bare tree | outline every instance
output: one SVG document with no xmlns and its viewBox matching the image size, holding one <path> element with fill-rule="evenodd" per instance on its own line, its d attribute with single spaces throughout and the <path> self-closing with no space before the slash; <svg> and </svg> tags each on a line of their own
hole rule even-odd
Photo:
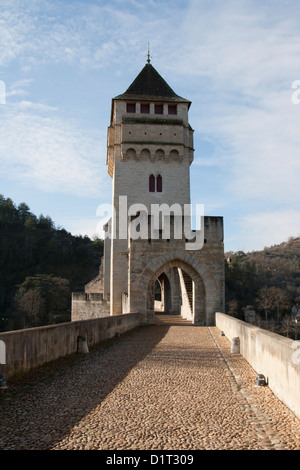
<svg viewBox="0 0 300 470">
<path fill-rule="evenodd" d="M 268 315 L 271 309 L 273 304 L 272 300 L 272 296 L 269 288 L 265 286 L 258 291 L 258 294 L 256 299 L 257 305 L 259 310 L 263 311 L 265 316 L 265 320 L 268 321 Z"/>
<path fill-rule="evenodd" d="M 228 314 L 234 317 L 237 317 L 239 312 L 238 300 L 234 299 L 230 301 L 229 301 L 227 305 L 228 305 Z"/>
<path fill-rule="evenodd" d="M 294 339 L 297 340 L 298 340 L 298 337 L 300 333 L 300 323 L 295 321 L 294 319 L 293 323 L 293 327 Z"/>
<path fill-rule="evenodd" d="M 33 289 L 29 289 L 28 291 L 23 291 L 19 290 L 17 294 L 17 303 L 18 309 L 25 313 L 30 326 L 36 326 L 38 323 L 38 319 L 41 313 L 41 311 L 44 307 L 45 302 L 41 295 L 38 291 Z"/>
<path fill-rule="evenodd" d="M 276 287 L 272 287 L 269 289 L 272 300 L 272 306 L 276 311 L 277 319 L 281 319 L 281 314 L 283 310 L 287 310 L 290 306 L 290 302 L 289 298 L 287 294 L 283 289 Z"/>
<path fill-rule="evenodd" d="M 286 337 L 290 337 L 290 333 L 293 332 L 294 326 L 294 322 L 291 316 L 290 315 L 286 315 L 283 320 L 281 324 L 282 333 L 284 333 Z"/>
</svg>

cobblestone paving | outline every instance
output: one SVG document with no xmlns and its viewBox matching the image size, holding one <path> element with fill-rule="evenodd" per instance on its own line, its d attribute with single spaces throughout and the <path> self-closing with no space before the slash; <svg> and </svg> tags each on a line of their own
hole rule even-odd
<svg viewBox="0 0 300 470">
<path fill-rule="evenodd" d="M 300 449 L 300 421 L 268 388 L 255 386 L 256 373 L 241 356 L 230 354 L 230 342 L 214 327 L 197 327 L 171 317 L 158 316 L 158 325 L 140 328 L 125 336 L 108 348 L 91 352 L 81 361 L 65 367 L 48 379 L 23 390 L 14 395 L 3 396 L 0 402 L 0 449 L 112 450 L 247 450 Z"/>
</svg>

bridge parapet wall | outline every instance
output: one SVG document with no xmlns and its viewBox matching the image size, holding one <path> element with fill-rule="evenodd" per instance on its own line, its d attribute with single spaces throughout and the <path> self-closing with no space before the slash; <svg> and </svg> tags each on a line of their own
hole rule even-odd
<svg viewBox="0 0 300 470">
<path fill-rule="evenodd" d="M 0 333 L 0 341 L 3 341 L 5 345 L 5 364 L 0 364 L 0 372 L 4 375 L 6 379 L 17 374 L 24 373 L 35 367 L 68 355 L 77 352 L 78 348 L 78 338 L 83 337 L 86 339 L 88 347 L 96 344 L 106 339 L 112 338 L 117 332 L 121 334 L 140 325 L 140 315 L 137 313 L 130 313 L 121 315 L 109 316 L 102 318 L 78 321 L 28 329 Z"/>
<path fill-rule="evenodd" d="M 269 387 L 278 398 L 300 419 L 300 402 L 299 398 L 300 382 L 300 348 L 300 342 L 292 340 L 242 321 L 223 313 L 217 312 L 215 317 L 216 321 L 216 326 L 223 332 L 230 342 L 235 338 L 239 337 L 240 343 L 240 353 L 258 374 L 263 374 L 267 381 Z"/>
</svg>

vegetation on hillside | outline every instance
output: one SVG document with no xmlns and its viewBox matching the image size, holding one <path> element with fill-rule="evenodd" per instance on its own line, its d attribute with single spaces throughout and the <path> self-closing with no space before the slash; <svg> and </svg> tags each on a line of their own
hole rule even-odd
<svg viewBox="0 0 300 470">
<path fill-rule="evenodd" d="M 226 290 L 226 305 L 228 314 L 244 319 L 244 312 L 246 307 L 251 305 L 257 313 L 256 319 L 269 329 L 280 332 L 289 330 L 295 322 L 291 315 L 291 309 L 300 305 L 300 237 L 291 238 L 286 242 L 256 251 L 246 253 L 242 252 L 227 252 L 225 258 Z"/>
<path fill-rule="evenodd" d="M 0 195 L 0 331 L 5 331 L 50 324 L 70 320 L 71 291 L 79 290 L 98 273 L 103 250 L 103 241 L 99 239 L 92 240 L 86 236 L 73 236 L 64 229 L 56 228 L 50 217 L 42 215 L 38 217 L 31 213 L 29 207 L 23 202 L 17 207 L 11 199 Z"/>
</svg>

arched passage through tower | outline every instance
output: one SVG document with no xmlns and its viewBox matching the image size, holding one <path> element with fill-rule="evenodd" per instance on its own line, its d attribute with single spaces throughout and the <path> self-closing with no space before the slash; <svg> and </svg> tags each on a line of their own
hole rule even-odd
<svg viewBox="0 0 300 470">
<path fill-rule="evenodd" d="M 155 293 L 154 308 L 155 312 L 172 313 L 172 307 L 173 303 L 172 294 L 173 290 L 171 287 L 172 278 L 170 279 L 167 273 L 163 272 L 155 281 Z"/>
<path fill-rule="evenodd" d="M 205 291 L 204 284 L 200 276 L 193 267 L 180 260 L 174 260 L 164 265 L 152 275 L 148 285 L 147 294 L 147 302 L 146 323 L 152 323 L 155 318 L 155 312 L 161 312 L 181 315 L 186 318 L 197 324 L 205 324 Z"/>
</svg>

